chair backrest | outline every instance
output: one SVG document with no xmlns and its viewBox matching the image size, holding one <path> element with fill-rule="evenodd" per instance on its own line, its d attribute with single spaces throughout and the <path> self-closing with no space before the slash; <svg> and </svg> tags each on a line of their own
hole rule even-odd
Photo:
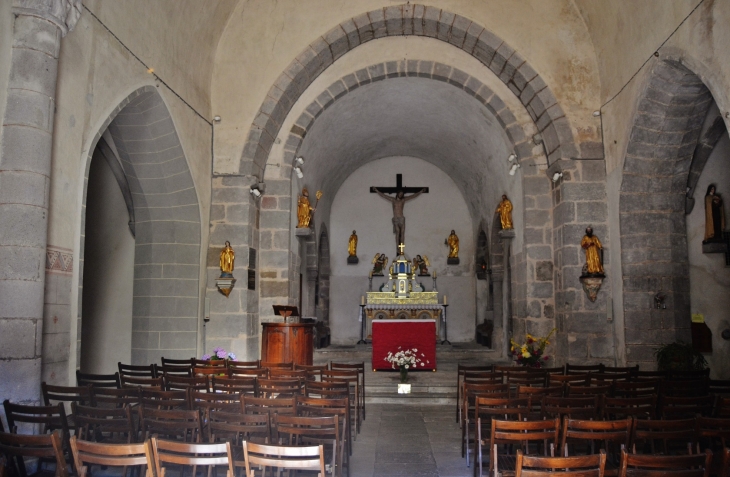
<svg viewBox="0 0 730 477">
<path fill-rule="evenodd" d="M 43 397 L 46 406 L 50 406 L 62 402 L 77 402 L 81 404 L 90 405 L 92 404 L 92 394 L 91 385 L 73 387 L 49 385 L 45 382 L 41 382 L 41 388 Z"/>
<path fill-rule="evenodd" d="M 643 397 L 655 395 L 658 395 L 661 381 L 657 379 L 643 379 L 641 380 L 631 381 L 627 382 L 617 381 L 613 383 L 614 391 L 614 395 L 617 397 Z"/>
<path fill-rule="evenodd" d="M 228 360 L 228 367 L 232 369 L 256 369 L 260 368 L 260 360 L 246 361 L 242 361 Z"/>
<path fill-rule="evenodd" d="M 730 419 L 726 418 L 716 418 L 698 417 L 695 419 L 696 425 L 696 432 L 699 439 L 705 448 L 720 449 L 730 447 Z"/>
<path fill-rule="evenodd" d="M 661 384 L 660 393 L 667 396 L 682 397 L 692 397 L 705 396 L 709 395 L 709 378 L 703 378 L 701 379 L 664 380 Z"/>
<path fill-rule="evenodd" d="M 583 395 L 580 397 L 565 397 L 543 396 L 540 406 L 543 417 L 559 417 L 566 416 L 574 418 L 592 419 L 601 416 L 603 395 Z"/>
<path fill-rule="evenodd" d="M 191 363 L 186 364 L 188 365 L 165 365 L 157 366 L 157 370 L 158 376 L 167 377 L 192 377 L 192 371 L 193 369 Z"/>
<path fill-rule="evenodd" d="M 61 432 L 60 436 L 64 449 L 69 449 L 69 439 L 70 435 L 67 417 L 63 404 L 59 403 L 54 406 L 30 406 L 11 403 L 9 400 L 4 400 L 4 407 L 7 423 L 11 432 L 21 432 L 26 433 L 29 429 L 18 429 L 24 424 L 33 427 L 37 425 L 41 426 L 40 433 L 42 434 L 56 430 Z"/>
<path fill-rule="evenodd" d="M 229 441 L 239 446 L 244 440 L 259 439 L 264 443 L 271 442 L 271 436 L 270 417 L 268 413 L 260 414 L 252 414 L 234 413 L 217 410 L 211 410 L 209 416 L 208 424 L 210 431 L 210 437 L 212 442 L 221 441 Z"/>
<path fill-rule="evenodd" d="M 709 449 L 704 454 L 676 456 L 631 454 L 624 450 L 621 451 L 621 464 L 619 472 L 620 477 L 632 476 L 633 477 L 665 477 L 674 475 L 684 477 L 709 477 L 712 458 L 712 453 Z"/>
<path fill-rule="evenodd" d="M 190 409 L 200 409 L 203 414 L 204 420 L 207 420 L 208 415 L 211 410 L 221 410 L 231 412 L 241 412 L 240 395 L 228 393 L 212 393 L 190 390 L 188 394 Z"/>
<path fill-rule="evenodd" d="M 153 388 L 159 390 L 164 390 L 164 381 L 162 377 L 157 378 L 141 377 L 136 377 L 130 376 L 120 375 L 120 379 L 122 387 Z"/>
<path fill-rule="evenodd" d="M 625 382 L 633 380 L 635 376 L 631 373 L 627 372 L 625 373 L 589 373 L 590 383 L 598 385 L 604 385 L 619 381 Z"/>
<path fill-rule="evenodd" d="M 554 455 L 554 451 L 558 444 L 560 428 L 560 418 L 550 420 L 520 421 L 491 419 L 490 452 L 493 448 L 492 458 L 490 458 L 490 472 L 495 470 L 495 462 L 497 462 L 497 444 L 521 445 L 526 449 L 530 442 L 543 442 L 544 448 L 544 455 Z M 477 433 L 480 440 L 484 434 L 483 423 L 480 418 L 477 423 Z"/>
<path fill-rule="evenodd" d="M 257 382 L 259 395 L 263 397 L 276 397 L 280 395 L 289 396 L 299 394 L 301 394 L 303 386 L 302 385 L 305 380 L 298 378 L 281 378 L 276 380 L 268 379 L 258 379 Z"/>
<path fill-rule="evenodd" d="M 225 467 L 227 471 L 227 477 L 234 477 L 234 465 L 230 443 L 192 443 L 163 440 L 155 437 L 151 438 L 157 477 L 165 477 L 165 469 L 164 464 L 170 464 L 190 466 L 194 469 L 198 466 L 206 466 L 210 469 L 219 466 Z"/>
<path fill-rule="evenodd" d="M 613 443 L 616 447 L 615 455 L 618 455 L 618 449 L 622 448 L 631 449 L 632 441 L 634 434 L 634 419 L 630 417 L 625 419 L 608 421 L 583 420 L 566 418 L 563 422 L 562 438 L 560 448 L 564 455 L 568 455 L 568 440 L 595 443 L 603 442 L 602 447 L 598 447 L 610 451 L 610 444 Z M 593 450 L 597 449 L 592 445 Z"/>
<path fill-rule="evenodd" d="M 603 364 L 587 365 L 578 365 L 567 363 L 565 366 L 566 374 L 582 374 L 586 373 L 595 372 L 602 373 L 605 367 Z"/>
<path fill-rule="evenodd" d="M 146 407 L 150 408 L 165 409 L 169 410 L 174 409 L 187 409 L 189 406 L 189 401 L 187 392 L 178 390 L 168 391 L 154 389 L 140 388 L 140 404 Z"/>
<path fill-rule="evenodd" d="M 243 446 L 245 467 L 246 467 L 246 477 L 253 477 L 253 467 L 260 466 L 266 468 L 307 470 L 318 471 L 321 477 L 325 477 L 325 469 L 324 452 L 323 445 L 302 447 L 262 445 L 244 441 Z"/>
<path fill-rule="evenodd" d="M 258 397 L 258 389 L 257 378 L 253 377 L 239 377 L 217 376 L 212 376 L 212 391 L 215 393 L 245 394 L 254 397 Z"/>
<path fill-rule="evenodd" d="M 660 414 L 663 419 L 675 419 L 692 418 L 698 415 L 709 417 L 712 413 L 713 406 L 715 399 L 711 396 L 681 397 L 661 396 L 659 400 Z"/>
<path fill-rule="evenodd" d="M 568 383 L 565 388 L 565 393 L 566 397 L 570 397 L 593 396 L 598 395 L 609 396 L 613 394 L 613 388 L 612 384 L 605 385 L 587 386 L 576 385 Z"/>
<path fill-rule="evenodd" d="M 288 445 L 299 445 L 312 444 L 314 440 L 321 444 L 328 442 L 338 445 L 343 442 L 340 426 L 340 419 L 336 416 L 297 416 L 278 414 L 272 418 L 275 429 L 280 442 L 288 435 Z"/>
<path fill-rule="evenodd" d="M 651 396 L 633 397 L 605 397 L 603 400 L 603 414 L 605 418 L 612 419 L 618 419 L 632 416 L 639 419 L 655 419 L 657 411 L 657 395 L 649 395 Z"/>
<path fill-rule="evenodd" d="M 475 401 L 473 417 L 473 422 L 477 422 L 481 418 L 493 418 L 518 420 L 530 414 L 532 410 L 531 403 L 531 398 L 497 398 L 485 397 L 485 395 L 477 395 Z"/>
<path fill-rule="evenodd" d="M 346 371 L 357 370 L 361 378 L 364 379 L 365 366 L 364 362 L 356 363 L 343 363 L 329 362 L 329 370 L 339 370 Z"/>
<path fill-rule="evenodd" d="M 136 441 L 136 431 L 129 404 L 119 408 L 82 406 L 72 402 L 72 407 L 76 431 L 76 435 L 87 441 L 93 441 L 113 439 L 116 435 L 124 439 L 128 443 L 132 443 Z"/>
<path fill-rule="evenodd" d="M 4 455 L 8 464 L 13 470 L 15 475 L 25 477 L 27 474 L 25 467 L 24 458 L 28 457 L 33 458 L 51 458 L 55 459 L 56 465 L 56 477 L 68 477 L 69 473 L 66 464 L 63 451 L 62 439 L 58 432 L 54 432 L 49 435 L 24 435 L 0 432 L 0 455 Z"/>
<path fill-rule="evenodd" d="M 143 405 L 139 407 L 139 414 L 140 428 L 143 440 L 148 438 L 155 434 L 182 440 L 188 442 L 201 442 L 203 434 L 203 423 L 200 410 L 163 410 L 152 408 L 148 408 Z"/>
<path fill-rule="evenodd" d="M 538 400 L 545 395 L 562 397 L 564 390 L 562 386 L 558 385 L 555 385 L 547 387 L 519 386 L 518 385 L 517 392 L 517 397 L 525 397 L 532 396 L 534 401 L 536 399 Z"/>
<path fill-rule="evenodd" d="M 550 374 L 548 377 L 548 384 L 553 385 L 574 384 L 580 386 L 585 386 L 589 385 L 590 381 L 590 375 L 586 373 L 572 373 L 574 374 L 562 375 Z"/>
<path fill-rule="evenodd" d="M 77 386 L 85 386 L 90 385 L 95 388 L 99 387 L 116 388 L 120 388 L 121 384 L 118 371 L 113 374 L 99 374 L 83 373 L 76 369 Z"/>
<path fill-rule="evenodd" d="M 213 367 L 218 368 L 228 368 L 228 360 L 222 359 L 208 360 L 204 360 L 193 358 L 191 362 L 193 368 Z"/>
<path fill-rule="evenodd" d="M 610 374 L 611 373 L 621 374 L 625 373 L 629 373 L 632 375 L 636 375 L 639 371 L 639 365 L 628 367 L 616 367 L 604 366 L 602 373 Z"/>
<path fill-rule="evenodd" d="M 294 369 L 294 364 L 293 362 L 289 362 L 281 363 L 271 362 L 261 361 L 260 363 L 260 367 L 263 368 L 281 368 Z"/>
<path fill-rule="evenodd" d="M 296 370 L 285 368 L 269 368 L 269 379 L 280 379 L 282 378 L 287 379 L 296 378 L 302 380 L 307 379 L 308 375 L 307 370 Z"/>
<path fill-rule="evenodd" d="M 73 436 L 70 442 L 74 461 L 79 477 L 86 477 L 89 473 L 88 465 L 96 465 L 108 467 L 147 466 L 146 477 L 152 477 L 152 468 L 154 468 L 154 460 L 149 440 L 142 443 L 120 444 L 113 444 L 92 442 L 78 439 L 77 436 Z"/>
<path fill-rule="evenodd" d="M 161 357 L 161 366 L 185 366 L 192 367 L 193 358 L 179 359 L 173 359 Z"/>
<path fill-rule="evenodd" d="M 696 380 L 699 378 L 709 378 L 711 368 L 706 368 L 701 370 L 693 370 L 689 371 L 681 370 L 670 370 L 668 378 L 670 380 Z"/>
<path fill-rule="evenodd" d="M 310 380 L 317 380 L 321 381 L 322 377 L 322 372 L 328 369 L 327 365 L 305 365 L 295 364 L 294 366 L 296 370 L 303 370 L 307 371 L 307 378 Z"/>
<path fill-rule="evenodd" d="M 140 399 L 140 387 L 127 387 L 119 389 L 109 388 L 92 388 L 93 400 L 96 406 L 105 407 L 123 407 L 126 405 L 134 405 L 139 403 Z"/>
<path fill-rule="evenodd" d="M 541 371 L 531 370 L 527 372 L 518 372 L 510 371 L 505 374 L 505 381 L 515 388 L 519 385 L 538 386 L 545 386 L 547 383 L 548 375 L 549 374 Z"/>
<path fill-rule="evenodd" d="M 710 379 L 708 382 L 708 389 L 709 393 L 726 397 L 730 397 L 730 380 L 718 380 Z"/>
<path fill-rule="evenodd" d="M 644 371 L 640 370 L 635 373 L 635 379 L 654 379 L 663 380 L 669 378 L 669 371 Z"/>
<path fill-rule="evenodd" d="M 268 378 L 269 368 L 228 368 L 228 376 L 234 378 L 239 378 L 251 377 L 267 379 Z"/>
<path fill-rule="evenodd" d="M 697 442 L 697 432 L 695 418 L 690 419 L 664 420 L 652 420 L 646 419 L 636 420 L 635 427 L 634 447 L 647 453 L 655 454 L 660 452 L 665 454 L 688 453 L 692 454 Z M 646 449 L 639 449 L 642 445 L 649 448 L 648 453 Z"/>
<path fill-rule="evenodd" d="M 331 381 L 329 382 L 305 381 L 305 395 L 308 397 L 319 397 L 331 399 L 342 398 L 349 398 L 350 394 L 349 385 L 347 382 L 343 382 Z"/>
<path fill-rule="evenodd" d="M 129 365 L 118 362 L 118 368 L 120 377 L 127 376 L 127 377 L 148 378 L 157 378 L 156 367 L 154 364 L 146 365 Z"/>
<path fill-rule="evenodd" d="M 272 414 L 277 413 L 296 415 L 297 413 L 297 406 L 296 397 L 271 399 L 267 398 L 256 398 L 243 395 L 241 398 L 241 408 L 244 413 L 250 413 L 257 414 L 268 413 Z"/>
<path fill-rule="evenodd" d="M 549 477 L 554 476 L 557 471 L 561 473 L 558 475 L 574 477 L 603 477 L 605 472 L 606 460 L 606 453 L 602 449 L 598 454 L 582 456 L 562 457 L 553 457 L 531 456 L 525 455 L 522 450 L 518 450 L 516 460 L 515 477 Z"/>
<path fill-rule="evenodd" d="M 169 375 L 164 375 L 164 387 L 166 391 L 184 391 L 190 389 L 198 391 L 207 391 L 209 388 L 209 381 L 207 376 L 200 376 L 190 377 L 174 375 Z"/>
</svg>

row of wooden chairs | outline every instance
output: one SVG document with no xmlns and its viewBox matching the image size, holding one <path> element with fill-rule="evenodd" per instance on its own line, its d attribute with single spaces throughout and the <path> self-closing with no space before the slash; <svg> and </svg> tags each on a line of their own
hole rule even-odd
<svg viewBox="0 0 730 477">
<path fill-rule="evenodd" d="M 493 415 L 481 415 L 477 421 L 477 438 L 474 451 L 476 456 L 475 475 L 482 475 L 485 460 L 484 449 L 489 457 L 489 472 L 499 472 L 499 466 L 513 466 L 514 457 L 499 453 L 498 446 L 503 445 L 518 446 L 525 452 L 530 451 L 530 443 L 542 448 L 543 456 L 595 455 L 600 448 L 607 452 L 607 475 L 616 475 L 619 468 L 619 455 L 622 449 L 636 454 L 637 450 L 648 451 L 653 455 L 659 449 L 666 455 L 687 455 L 716 452 L 717 460 L 708 462 L 706 467 L 715 469 L 721 477 L 727 475 L 730 450 L 727 446 L 730 435 L 730 420 L 701 418 L 692 419 L 686 422 L 639 420 L 631 418 L 609 421 L 595 421 L 570 419 L 522 420 L 519 407 L 492 409 Z M 513 419 L 503 420 L 504 416 Z"/>
</svg>

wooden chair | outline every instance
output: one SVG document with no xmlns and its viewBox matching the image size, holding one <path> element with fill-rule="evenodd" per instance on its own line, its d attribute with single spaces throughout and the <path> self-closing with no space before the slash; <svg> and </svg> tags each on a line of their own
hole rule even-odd
<svg viewBox="0 0 730 477">
<path fill-rule="evenodd" d="M 137 387 L 128 387 L 119 389 L 109 388 L 102 388 L 92 387 L 93 401 L 97 407 L 115 407 L 120 408 L 127 405 L 132 406 L 138 405 L 140 400 L 140 389 Z"/>
<path fill-rule="evenodd" d="M 207 391 L 209 388 L 209 379 L 205 376 L 198 376 L 192 377 L 173 375 L 168 374 L 164 376 L 164 389 L 167 391 L 186 391 L 190 389 L 198 391 Z"/>
<path fill-rule="evenodd" d="M 240 395 L 225 393 L 210 393 L 190 390 L 187 395 L 189 400 L 188 407 L 191 409 L 200 409 L 203 418 L 203 422 L 208 422 L 209 415 L 212 410 L 217 410 L 229 412 L 241 412 Z"/>
<path fill-rule="evenodd" d="M 318 397 L 331 399 L 346 398 L 349 400 L 350 394 L 350 390 L 349 383 L 345 382 L 321 382 L 307 381 L 305 384 L 305 396 L 310 397 Z"/>
<path fill-rule="evenodd" d="M 629 454 L 626 450 L 622 450 L 619 477 L 664 477 L 674 475 L 684 477 L 709 477 L 712 458 L 712 452 L 708 449 L 705 454 L 680 456 L 649 455 L 633 454 Z"/>
<path fill-rule="evenodd" d="M 307 370 L 297 370 L 285 368 L 269 368 L 269 380 L 285 379 L 283 380 L 291 379 L 298 379 L 303 382 L 308 378 Z"/>
<path fill-rule="evenodd" d="M 234 463 L 230 443 L 192 443 L 163 440 L 153 437 L 151 440 L 157 477 L 165 477 L 166 473 L 165 464 L 170 464 L 191 466 L 195 469 L 199 466 L 206 466 L 210 469 L 208 475 L 212 469 L 218 466 L 227 467 L 226 477 L 234 477 Z M 195 470 L 192 471 L 195 477 Z"/>
<path fill-rule="evenodd" d="M 269 362 L 261 361 L 260 363 L 260 367 L 263 368 L 277 368 L 294 369 L 294 363 L 292 362 L 281 363 Z"/>
<path fill-rule="evenodd" d="M 665 396 L 680 397 L 694 397 L 709 396 L 709 379 L 704 378 L 702 379 L 696 379 L 692 380 L 688 379 L 680 380 L 668 380 L 662 381 L 659 393 Z"/>
<path fill-rule="evenodd" d="M 274 423 L 280 444 L 292 446 L 317 445 L 322 445 L 325 452 L 325 459 L 331 462 L 332 475 L 341 475 L 344 461 L 344 445 L 343 430 L 339 426 L 340 422 L 337 416 L 325 416 L 313 417 L 278 415 L 274 419 Z M 331 448 L 330 459 L 327 459 L 327 451 Z"/>
<path fill-rule="evenodd" d="M 140 391 L 140 404 L 145 407 L 167 410 L 182 409 L 188 409 L 189 405 L 189 401 L 187 392 L 178 390 L 168 391 L 142 388 Z"/>
<path fill-rule="evenodd" d="M 151 378 L 158 378 L 156 368 L 154 364 L 146 365 L 129 365 L 118 362 L 118 368 L 120 377 Z"/>
<path fill-rule="evenodd" d="M 627 372 L 625 373 L 589 373 L 589 381 L 591 385 L 603 385 L 610 384 L 616 382 L 626 382 L 631 381 L 635 376 L 631 373 Z"/>
<path fill-rule="evenodd" d="M 557 417 L 561 418 L 565 416 L 575 419 L 595 419 L 602 415 L 602 396 L 566 397 L 543 396 L 540 406 L 543 418 L 552 418 Z"/>
<path fill-rule="evenodd" d="M 351 370 L 328 370 L 322 372 L 322 378 L 323 382 L 346 382 L 350 387 L 350 402 L 355 415 L 354 422 L 356 426 L 356 432 L 359 433 L 360 431 L 362 412 L 361 405 L 361 393 L 359 372 L 356 368 Z"/>
<path fill-rule="evenodd" d="M 489 421 L 497 418 L 502 419 L 521 420 L 525 416 L 529 415 L 532 411 L 530 398 L 497 398 L 481 396 L 476 396 L 473 418 L 474 426 L 474 455 L 477 461 L 482 454 L 482 449 L 486 447 L 490 453 L 491 439 L 486 431 L 490 426 Z M 467 466 L 470 466 L 469 441 L 469 431 L 466 434 L 466 446 L 467 450 L 466 454 Z M 486 432 L 481 432 L 483 428 Z"/>
<path fill-rule="evenodd" d="M 643 419 L 635 421 L 634 453 L 638 450 L 646 454 L 656 454 L 660 453 L 668 455 L 692 454 L 698 442 L 695 418 L 690 419 L 660 420 Z"/>
<path fill-rule="evenodd" d="M 639 371 L 639 365 L 628 367 L 616 367 L 604 366 L 602 372 L 602 373 L 609 374 L 615 373 L 618 374 L 628 373 L 632 375 L 632 376 L 636 376 Z"/>
<path fill-rule="evenodd" d="M 92 389 L 90 385 L 79 387 L 73 387 L 49 385 L 42 381 L 41 388 L 45 406 L 51 406 L 60 403 L 65 404 L 74 402 L 85 405 L 93 405 Z M 74 428 L 74 422 L 73 413 L 67 412 L 67 420 L 70 428 Z"/>
<path fill-rule="evenodd" d="M 303 382 L 300 378 L 285 379 L 280 379 L 275 380 L 267 379 L 261 379 L 257 380 L 258 391 L 260 396 L 266 398 L 285 397 L 289 397 L 301 394 L 303 386 Z"/>
<path fill-rule="evenodd" d="M 698 444 L 697 453 L 702 449 L 708 449 L 713 451 L 712 474 L 725 477 L 729 475 L 730 467 L 730 427 L 730 419 L 724 418 L 714 418 L 698 417 L 695 419 L 696 425 L 696 432 L 698 440 Z"/>
<path fill-rule="evenodd" d="M 476 401 L 477 397 L 488 397 L 498 399 L 508 399 L 510 396 L 510 385 L 507 383 L 495 383 L 491 384 L 477 383 L 472 383 L 464 381 L 462 387 L 462 404 L 460 408 L 460 418 L 462 453 L 462 457 L 467 456 L 467 464 L 469 461 L 469 442 L 472 435 L 476 436 L 476 420 L 473 419 Z"/>
<path fill-rule="evenodd" d="M 268 379 L 269 372 L 269 368 L 228 368 L 228 376 L 232 378 L 248 378 L 250 377 L 260 379 Z"/>
<path fill-rule="evenodd" d="M 193 369 L 198 368 L 208 368 L 212 367 L 217 368 L 228 368 L 228 360 L 223 359 L 209 360 L 204 360 L 193 358 L 191 362 Z"/>
<path fill-rule="evenodd" d="M 717 396 L 715 403 L 714 408 L 713 416 L 720 418 L 730 418 L 730 398 L 727 397 Z"/>
<path fill-rule="evenodd" d="M 531 370 L 527 372 L 516 372 L 512 371 L 505 373 L 505 382 L 509 383 L 511 388 L 515 390 L 519 386 L 532 386 L 543 387 L 548 384 L 548 374 L 541 371 Z"/>
<path fill-rule="evenodd" d="M 583 456 L 563 457 L 551 457 L 529 456 L 524 454 L 522 450 L 518 450 L 516 460 L 515 477 L 550 477 L 556 474 L 560 476 L 568 477 L 603 477 L 605 472 L 606 458 L 605 450 L 601 450 L 599 454 Z"/>
<path fill-rule="evenodd" d="M 6 463 L 13 475 L 21 477 L 29 476 L 25 466 L 25 458 L 35 458 L 55 461 L 55 477 L 68 477 L 69 474 L 64 455 L 62 439 L 58 431 L 46 435 L 24 435 L 0 432 L 0 455 L 5 455 Z M 42 474 L 40 472 L 31 475 Z M 0 463 L 0 468 L 4 467 Z"/>
<path fill-rule="evenodd" d="M 714 400 L 713 396 L 685 397 L 660 396 L 659 400 L 660 414 L 663 419 L 681 419 L 692 418 L 698 415 L 708 417 L 712 415 Z"/>
<path fill-rule="evenodd" d="M 313 398 L 297 396 L 297 415 L 308 416 L 338 416 L 342 424 L 343 436 L 348 455 L 352 455 L 352 435 L 350 422 L 351 418 L 349 397 L 333 399 L 321 398 Z"/>
<path fill-rule="evenodd" d="M 635 373 L 635 380 L 645 379 L 660 380 L 664 380 L 669 378 L 669 371 L 644 371 L 640 370 Z"/>
<path fill-rule="evenodd" d="M 330 370 L 337 371 L 346 371 L 357 370 L 360 379 L 359 383 L 360 395 L 360 408 L 362 412 L 362 420 L 365 420 L 365 366 L 364 362 L 356 363 L 340 363 L 330 362 Z"/>
<path fill-rule="evenodd" d="M 140 430 L 142 434 L 142 440 L 145 440 L 154 435 L 159 435 L 186 442 L 201 442 L 203 435 L 203 424 L 200 410 L 162 410 L 140 406 L 139 411 Z"/>
<path fill-rule="evenodd" d="M 277 413 L 293 415 L 297 415 L 297 404 L 296 397 L 286 398 L 277 398 L 273 399 L 265 398 L 258 398 L 245 396 L 241 396 L 241 409 L 244 414 L 275 414 Z"/>
<path fill-rule="evenodd" d="M 568 363 L 565 365 L 566 375 L 575 374 L 598 373 L 603 373 L 605 367 L 603 364 L 587 365 L 575 365 Z"/>
<path fill-rule="evenodd" d="M 162 377 L 157 378 L 139 377 L 133 377 L 122 375 L 121 374 L 120 379 L 123 388 L 128 387 L 147 388 L 156 389 L 162 391 L 164 388 L 164 381 Z"/>
<path fill-rule="evenodd" d="M 238 377 L 234 378 L 226 376 L 213 376 L 211 383 L 213 393 L 224 393 L 240 395 L 241 394 L 245 394 L 254 397 L 258 397 L 258 388 L 257 379 L 254 377 Z"/>
<path fill-rule="evenodd" d="M 81 406 L 72 402 L 72 408 L 76 417 L 76 436 L 87 441 L 111 443 L 125 443 L 130 444 L 136 442 L 137 438 L 131 411 L 129 405 L 119 408 Z"/>
<path fill-rule="evenodd" d="M 550 374 L 548 377 L 548 385 L 553 386 L 560 385 L 564 386 L 568 384 L 573 384 L 579 386 L 588 386 L 590 383 L 590 375 L 586 373 L 582 373 L 578 374 L 574 373 L 575 374 L 561 375 Z"/>
<path fill-rule="evenodd" d="M 165 365 L 157 366 L 157 370 L 158 376 L 166 377 L 176 377 L 189 378 L 193 376 L 191 362 L 186 365 Z"/>
<path fill-rule="evenodd" d="M 85 386 L 90 385 L 95 388 L 99 387 L 116 388 L 120 388 L 121 384 L 118 371 L 113 374 L 97 374 L 83 373 L 76 369 L 77 386 Z"/>
<path fill-rule="evenodd" d="M 529 452 L 530 442 L 537 443 L 543 442 L 543 455 L 553 457 L 555 448 L 557 447 L 560 429 L 560 420 L 556 418 L 552 420 L 536 421 L 516 421 L 492 419 L 488 450 L 490 450 L 489 469 L 490 475 L 495 475 L 499 472 L 499 468 L 511 467 L 516 470 L 516 455 L 514 460 L 498 452 L 498 445 L 514 445 L 521 446 L 523 451 Z M 480 445 L 478 457 L 478 475 L 481 476 L 484 461 Z M 482 423 L 480 418 L 478 422 L 478 430 L 480 441 L 482 440 Z"/>
<path fill-rule="evenodd" d="M 730 397 L 730 380 L 718 380 L 710 379 L 708 382 L 708 391 L 710 394 L 727 397 Z"/>
<path fill-rule="evenodd" d="M 540 371 L 550 374 L 554 374 L 563 375 L 565 374 L 565 366 L 559 366 L 555 367 L 546 367 L 540 368 L 539 367 Z"/>
<path fill-rule="evenodd" d="M 324 451 L 322 445 L 316 446 L 298 447 L 263 445 L 244 441 L 243 446 L 246 473 L 246 477 L 254 477 L 254 468 L 258 466 L 264 467 L 264 473 L 267 468 L 280 469 L 306 470 L 317 471 L 320 477 L 325 477 L 325 468 Z"/>
<path fill-rule="evenodd" d="M 613 393 L 613 384 L 592 386 L 593 385 L 583 386 L 570 384 L 566 384 L 565 391 L 565 396 L 568 397 L 595 396 L 611 396 Z"/>
<path fill-rule="evenodd" d="M 456 422 L 461 423 L 460 411 L 461 409 L 461 389 L 464 376 L 467 371 L 475 371 L 493 373 L 494 371 L 494 365 L 467 365 L 459 363 L 457 365 L 457 390 L 456 418 Z"/>
<path fill-rule="evenodd" d="M 256 369 L 260 368 L 260 360 L 246 361 L 242 361 L 228 360 L 228 369 Z"/>
<path fill-rule="evenodd" d="M 615 398 L 606 396 L 603 400 L 603 414 L 605 419 L 620 419 L 628 417 L 633 417 L 636 419 L 655 419 L 657 411 L 657 395 L 642 397 L 633 397 L 629 398 L 619 397 Z"/>
<path fill-rule="evenodd" d="M 295 364 L 294 366 L 296 370 L 303 370 L 307 371 L 307 380 L 318 381 L 322 380 L 321 374 L 328 369 L 328 365 L 305 365 Z"/>
<path fill-rule="evenodd" d="M 649 379 L 647 380 L 638 380 L 626 382 L 622 382 L 618 381 L 613 383 L 613 392 L 615 397 L 624 397 L 629 398 L 644 397 L 658 395 L 660 389 L 661 381 L 656 379 Z"/>
<path fill-rule="evenodd" d="M 218 410 L 210 410 L 208 423 L 210 432 L 210 442 L 216 442 L 227 441 L 231 442 L 236 446 L 240 446 L 243 441 L 256 439 L 262 443 L 272 443 L 272 438 L 269 414 L 250 414 L 234 413 Z M 240 460 L 241 466 L 243 463 L 242 458 Z"/>
<path fill-rule="evenodd" d="M 161 366 L 188 366 L 192 368 L 193 358 L 178 359 L 173 359 L 161 357 Z"/>
<path fill-rule="evenodd" d="M 619 450 L 631 449 L 634 435 L 634 420 L 630 417 L 626 419 L 610 421 L 597 421 L 572 419 L 566 418 L 563 422 L 563 428 L 560 448 L 564 456 L 577 455 L 576 444 L 587 446 L 585 454 L 595 454 L 599 449 L 603 449 L 607 452 L 606 475 L 617 475 L 619 464 Z M 568 451 L 570 442 L 574 445 L 573 452 Z"/>
<path fill-rule="evenodd" d="M 74 435 L 70 442 L 75 465 L 79 477 L 86 477 L 92 473 L 88 471 L 91 465 L 96 465 L 104 467 L 120 467 L 125 468 L 146 466 L 145 477 L 153 477 L 154 460 L 149 440 L 142 443 L 116 444 L 92 442 L 78 439 Z"/>
<path fill-rule="evenodd" d="M 15 433 L 34 433 L 44 434 L 59 431 L 63 449 L 70 452 L 70 446 L 69 442 L 70 434 L 70 429 L 63 404 L 59 403 L 54 406 L 30 406 L 11 403 L 8 399 L 3 402 L 6 418 L 10 432 Z M 40 426 L 39 431 L 34 431 L 34 426 Z"/>
</svg>

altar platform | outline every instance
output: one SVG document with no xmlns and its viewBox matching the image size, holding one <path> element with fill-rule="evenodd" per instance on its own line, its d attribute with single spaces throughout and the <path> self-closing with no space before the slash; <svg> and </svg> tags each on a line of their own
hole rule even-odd
<svg viewBox="0 0 730 477">
<path fill-rule="evenodd" d="M 399 373 L 396 369 L 391 371 L 381 370 L 374 372 L 369 365 L 372 359 L 372 344 L 366 344 L 347 346 L 332 346 L 314 351 L 314 365 L 321 365 L 332 361 L 345 363 L 350 362 L 365 362 L 365 396 L 367 404 L 374 403 L 411 405 L 416 406 L 429 405 L 456 404 L 456 383 L 457 367 L 458 363 L 510 365 L 510 361 L 502 358 L 499 352 L 474 343 L 456 343 L 452 345 L 436 345 L 437 371 L 433 372 L 429 370 L 409 372 L 409 382 L 412 386 L 412 393 L 408 395 L 397 395 L 397 384 L 399 380 Z"/>
</svg>

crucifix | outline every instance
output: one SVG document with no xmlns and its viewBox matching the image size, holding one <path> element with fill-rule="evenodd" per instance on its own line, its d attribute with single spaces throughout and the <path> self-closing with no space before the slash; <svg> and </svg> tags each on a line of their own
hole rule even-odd
<svg viewBox="0 0 730 477">
<path fill-rule="evenodd" d="M 405 242 L 405 219 L 403 212 L 405 202 L 413 199 L 422 193 L 429 193 L 428 187 L 404 187 L 402 184 L 402 174 L 396 174 L 396 187 L 370 187 L 370 193 L 375 193 L 392 203 L 393 209 L 393 231 L 396 237 L 396 246 L 398 247 Z M 396 197 L 385 195 L 394 193 Z M 406 193 L 413 193 L 409 196 L 405 196 Z"/>
</svg>

